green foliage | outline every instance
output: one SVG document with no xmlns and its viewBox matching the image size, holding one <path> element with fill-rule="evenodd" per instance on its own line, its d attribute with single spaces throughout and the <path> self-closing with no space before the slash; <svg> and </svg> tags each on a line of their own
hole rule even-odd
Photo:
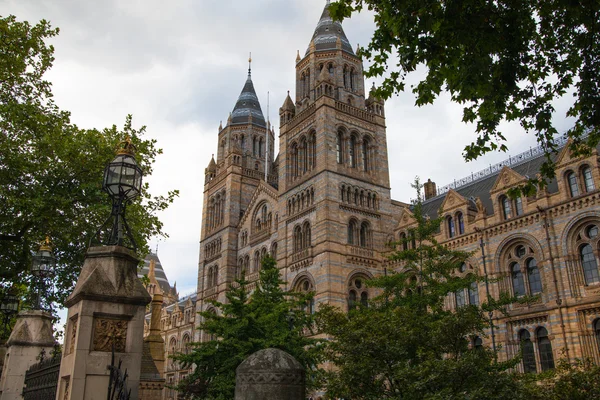
<svg viewBox="0 0 600 400">
<path fill-rule="evenodd" d="M 34 26 L 17 20 L 14 16 L 0 17 L 0 252 L 2 259 L 0 270 L 0 286 L 5 287 L 28 282 L 29 278 L 26 272 L 31 263 L 31 257 L 47 234 L 52 239 L 57 259 L 57 266 L 49 301 L 61 303 L 71 291 L 80 270 L 90 238 L 111 213 L 110 199 L 101 189 L 104 167 L 114 156 L 119 142 L 129 135 L 137 148 L 137 159 L 146 176 L 150 175 L 156 156 L 161 153 L 154 140 L 144 139 L 145 127 L 133 129 L 131 116 L 127 116 L 123 130 L 114 126 L 100 130 L 79 128 L 70 122 L 70 113 L 60 110 L 53 102 L 50 83 L 42 77 L 52 65 L 54 48 L 45 42 L 58 34 L 58 29 L 52 29 L 49 23 L 43 20 Z M 173 190 L 165 196 L 153 197 L 146 182 L 142 196 L 129 206 L 127 215 L 142 256 L 148 252 L 147 242 L 151 236 L 165 235 L 156 213 L 166 208 L 179 193 Z"/>
<path fill-rule="evenodd" d="M 215 309 L 199 313 L 203 320 L 201 327 L 205 335 L 210 335 L 214 340 L 194 344 L 191 354 L 180 354 L 174 358 L 186 364 L 196 366 L 194 372 L 182 383 L 177 388 L 182 395 L 195 399 L 228 400 L 234 398 L 235 380 L 235 370 L 243 360 L 256 351 L 267 348 L 276 348 L 286 351 L 297 359 L 307 369 L 307 378 L 310 387 L 318 386 L 319 368 L 319 340 L 312 338 L 313 315 L 305 311 L 312 298 L 312 294 L 306 294 L 286 292 L 281 288 L 285 283 L 281 279 L 273 258 L 268 256 L 263 259 L 257 287 L 251 294 L 248 288 L 248 282 L 243 277 L 230 287 L 226 295 L 227 302 L 210 301 Z"/>
<path fill-rule="evenodd" d="M 534 131 L 538 141 L 549 153 L 556 150 L 555 136 L 557 131 L 552 122 L 555 100 L 566 94 L 573 93 L 574 101 L 566 116 L 574 118 L 574 126 L 566 133 L 575 140 L 571 149 L 581 154 L 596 146 L 600 138 L 598 127 L 600 123 L 600 30 L 597 25 L 600 18 L 600 2 L 595 0 L 501 1 L 470 0 L 456 1 L 433 0 L 339 0 L 331 5 L 332 16 L 340 20 L 365 7 L 375 12 L 376 29 L 367 47 L 361 48 L 359 53 L 371 63 L 365 76 L 385 78 L 375 93 L 383 99 L 405 90 L 407 76 L 425 66 L 427 75 L 411 88 L 418 106 L 433 103 L 442 90 L 449 92 L 453 101 L 464 106 L 463 121 L 476 124 L 477 139 L 465 147 L 464 156 L 468 162 L 492 150 L 506 151 L 505 137 L 497 128 L 502 120 L 518 121 L 526 131 Z M 549 155 L 541 170 L 544 178 L 554 177 L 553 164 Z M 532 180 L 524 189 L 528 195 L 536 182 Z M 589 132 L 588 138 L 581 138 L 585 132 Z"/>
<path fill-rule="evenodd" d="M 578 360 L 572 364 L 561 358 L 556 369 L 543 375 L 539 385 L 537 385 L 536 395 L 535 399 L 552 400 L 559 400 L 563 399 L 576 400 L 586 400 L 596 398 L 600 398 L 600 366 L 596 365 L 590 360 Z"/>
<path fill-rule="evenodd" d="M 326 374 L 326 385 L 329 398 L 376 399 L 475 399 L 528 398 L 525 384 L 509 370 L 518 360 L 499 363 L 490 347 L 491 339 L 486 339 L 487 347 L 476 349 L 468 344 L 474 336 L 485 337 L 485 330 L 490 327 L 486 310 L 498 310 L 504 303 L 486 301 L 481 305 L 467 305 L 455 310 L 447 310 L 443 301 L 457 291 L 469 288 L 472 282 L 483 280 L 479 276 L 457 277 L 457 270 L 469 253 L 451 250 L 437 243 L 434 236 L 440 227 L 441 219 L 428 219 L 422 214 L 420 200 L 412 207 L 416 225 L 410 232 L 408 240 L 416 239 L 417 248 L 396 252 L 392 258 L 402 264 L 402 272 L 395 272 L 370 280 L 367 285 L 380 293 L 368 305 L 353 309 L 347 313 L 332 306 L 322 306 L 317 316 L 318 328 L 331 339 L 324 346 L 325 358 L 331 361 L 335 367 Z M 418 180 L 414 186 L 420 189 Z"/>
</svg>

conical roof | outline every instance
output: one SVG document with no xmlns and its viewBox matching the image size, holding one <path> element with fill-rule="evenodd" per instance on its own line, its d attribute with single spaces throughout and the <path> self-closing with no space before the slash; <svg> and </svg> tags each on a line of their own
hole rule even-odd
<svg viewBox="0 0 600 400">
<path fill-rule="evenodd" d="M 138 277 L 142 278 L 144 275 L 148 275 L 150 272 L 150 262 L 154 260 L 154 268 L 155 276 L 163 292 L 167 293 L 170 292 L 171 288 L 170 284 L 163 268 L 157 254 L 150 252 L 146 257 L 144 261 L 144 266 L 138 270 Z"/>
<path fill-rule="evenodd" d="M 233 110 L 231 117 L 231 125 L 247 124 L 250 116 L 252 116 L 252 123 L 262 127 L 266 127 L 265 119 L 262 112 L 258 98 L 255 91 L 251 77 L 251 71 L 249 68 L 247 79 Z"/>
<path fill-rule="evenodd" d="M 311 42 L 314 42 L 315 50 L 318 51 L 336 50 L 336 43 L 338 39 L 341 41 L 342 50 L 354 55 L 355 54 L 349 41 L 346 36 L 341 23 L 332 19 L 329 12 L 329 2 L 328 0 L 316 28 Z M 310 45 L 306 52 L 307 55 L 310 50 Z"/>
<path fill-rule="evenodd" d="M 289 92 L 288 90 L 287 96 L 282 106 L 282 110 L 287 111 L 293 111 L 295 110 L 295 106 L 289 94 Z"/>
</svg>

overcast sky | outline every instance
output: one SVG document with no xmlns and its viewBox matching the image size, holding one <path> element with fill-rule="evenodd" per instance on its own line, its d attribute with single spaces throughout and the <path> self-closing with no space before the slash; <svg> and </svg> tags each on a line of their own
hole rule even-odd
<svg viewBox="0 0 600 400">
<path fill-rule="evenodd" d="M 122 126 L 128 113 L 134 114 L 134 126 L 147 125 L 148 137 L 157 139 L 165 153 L 158 158 L 152 177 L 148 178 L 153 193 L 158 194 L 179 188 L 181 195 L 169 209 L 160 216 L 170 237 L 160 242 L 158 253 L 171 284 L 176 281 L 181 295 L 195 292 L 201 220 L 204 170 L 217 147 L 217 132 L 220 121 L 226 121 L 246 80 L 248 52 L 252 52 L 252 77 L 266 117 L 267 91 L 271 94 L 270 120 L 278 122 L 278 111 L 288 90 L 294 91 L 296 51 L 305 52 L 326 0 L 51 0 L 0 0 L 0 15 L 13 14 L 32 23 L 44 18 L 60 29 L 60 35 L 54 41 L 56 62 L 47 77 L 52 83 L 56 101 L 61 108 L 72 112 L 72 120 L 81 127 L 101 129 L 114 124 Z M 474 163 L 465 163 L 461 156 L 464 146 L 474 139 L 474 128 L 461 122 L 461 106 L 450 103 L 445 94 L 431 106 L 415 108 L 413 94 L 405 93 L 386 102 L 387 129 L 392 197 L 405 202 L 414 197 L 410 184 L 417 175 L 424 180 L 430 178 L 440 186 L 507 158 L 507 154 L 492 154 Z M 344 22 L 344 29 L 352 45 L 367 44 L 374 29 L 372 14 L 364 13 Z M 514 155 L 535 145 L 535 137 L 523 133 L 518 124 L 505 124 L 502 128 L 509 140 L 510 155 Z M 561 132 L 569 126 L 563 117 L 567 102 L 557 104 L 556 124 Z"/>
</svg>

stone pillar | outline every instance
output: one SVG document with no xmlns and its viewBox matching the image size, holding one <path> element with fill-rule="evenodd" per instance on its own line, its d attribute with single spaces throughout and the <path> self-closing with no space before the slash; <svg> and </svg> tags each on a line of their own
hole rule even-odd
<svg viewBox="0 0 600 400">
<path fill-rule="evenodd" d="M 44 311 L 38 310 L 27 310 L 19 313 L 15 325 L 9 338 L 6 344 L 7 348 L 3 369 L 2 377 L 0 381 L 1 400 L 21 400 L 24 384 L 25 374 L 29 367 L 39 362 L 38 358 L 43 350 L 49 356 L 53 349 L 56 343 L 53 334 L 53 320 L 52 315 Z"/>
<path fill-rule="evenodd" d="M 163 300 L 163 296 L 159 293 L 155 293 L 152 300 L 150 330 L 148 335 L 144 340 L 149 345 L 150 353 L 153 359 L 157 369 L 161 376 L 164 377 L 165 352 L 164 345 L 164 340 L 161 335 L 160 325 Z"/>
<path fill-rule="evenodd" d="M 133 252 L 121 246 L 104 246 L 89 248 L 82 269 L 74 290 L 65 303 L 68 308 L 67 322 L 63 355 L 56 400 L 87 400 L 106 399 L 109 380 L 109 372 L 107 367 L 111 362 L 111 351 L 114 345 L 116 362 L 122 360 L 122 370 L 127 369 L 128 375 L 127 385 L 131 392 L 131 399 L 137 399 L 138 395 L 143 347 L 143 334 L 146 305 L 152 300 L 137 275 L 138 260 Z"/>
<path fill-rule="evenodd" d="M 284 351 L 270 348 L 258 351 L 250 356 L 240 364 L 236 370 L 236 377 L 235 400 L 305 400 L 305 371 L 301 364 L 293 357 Z"/>
</svg>

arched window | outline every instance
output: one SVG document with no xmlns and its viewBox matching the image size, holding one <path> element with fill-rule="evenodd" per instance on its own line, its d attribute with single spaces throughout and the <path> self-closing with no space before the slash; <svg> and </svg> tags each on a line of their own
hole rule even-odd
<svg viewBox="0 0 600 400">
<path fill-rule="evenodd" d="M 583 269 L 585 282 L 588 285 L 594 283 L 599 282 L 600 280 L 596 258 L 592 246 L 588 243 L 587 243 L 580 247 L 580 257 Z"/>
<path fill-rule="evenodd" d="M 349 150 L 349 155 L 350 167 L 354 168 L 355 166 L 356 168 L 356 156 L 355 158 L 356 152 L 356 137 L 355 135 L 351 135 L 350 139 Z"/>
<path fill-rule="evenodd" d="M 331 75 L 332 74 L 334 73 L 334 67 L 332 63 L 328 64 L 328 71 Z"/>
<path fill-rule="evenodd" d="M 299 175 L 298 160 L 298 147 L 297 143 L 293 143 L 291 147 L 291 158 L 292 164 L 291 162 L 292 170 L 292 177 L 296 177 Z"/>
<path fill-rule="evenodd" d="M 523 214 L 523 210 L 522 199 L 519 195 L 515 200 L 515 212 L 516 216 L 519 216 Z"/>
<path fill-rule="evenodd" d="M 348 88 L 348 69 L 346 65 L 344 65 L 343 70 L 343 82 L 344 88 Z"/>
<path fill-rule="evenodd" d="M 464 226 L 464 218 L 462 213 L 460 212 L 456 214 L 457 223 L 458 227 L 458 233 L 460 234 L 464 234 L 465 231 Z"/>
<path fill-rule="evenodd" d="M 594 334 L 598 348 L 599 352 L 600 350 L 600 318 L 598 319 L 596 319 L 593 324 L 593 328 Z"/>
<path fill-rule="evenodd" d="M 523 274 L 522 275 L 520 264 L 515 262 L 515 263 L 511 264 L 511 275 L 513 287 L 513 291 L 515 296 L 521 296 L 526 294 L 525 288 Z"/>
<path fill-rule="evenodd" d="M 466 304 L 465 292 L 464 289 L 461 289 L 455 292 L 456 307 L 459 308 L 465 306 Z"/>
<path fill-rule="evenodd" d="M 369 224 L 366 221 L 361 224 L 360 231 L 359 245 L 362 247 L 370 247 L 370 228 Z"/>
<path fill-rule="evenodd" d="M 401 243 L 402 249 L 403 251 L 407 251 L 408 249 L 408 243 L 406 235 L 406 233 L 402 232 L 399 236 L 399 240 Z"/>
<path fill-rule="evenodd" d="M 510 219 L 512 215 L 511 205 L 510 201 L 507 196 L 502 196 L 500 200 L 502 209 L 503 217 L 506 221 L 506 219 Z"/>
<path fill-rule="evenodd" d="M 298 149 L 299 166 L 298 167 L 300 176 L 306 172 L 307 164 L 307 148 L 306 139 L 307 138 L 303 137 L 300 139 L 300 143 Z"/>
<path fill-rule="evenodd" d="M 293 247 L 295 252 L 301 251 L 302 247 L 302 229 L 299 225 L 294 228 L 293 241 Z"/>
<path fill-rule="evenodd" d="M 314 169 L 316 166 L 317 156 L 316 151 L 316 132 L 312 132 L 310 135 L 309 139 L 310 153 L 311 157 L 310 158 L 310 169 Z"/>
<path fill-rule="evenodd" d="M 311 228 L 310 224 L 307 220 L 303 225 L 303 242 L 303 249 L 311 246 Z"/>
<path fill-rule="evenodd" d="M 448 232 L 448 236 L 451 238 L 455 236 L 455 224 L 453 218 L 450 216 L 447 217 Z"/>
<path fill-rule="evenodd" d="M 241 279 L 242 275 L 244 272 L 244 259 L 242 258 L 240 258 L 238 262 L 238 265 L 235 271 L 235 279 Z"/>
<path fill-rule="evenodd" d="M 261 259 L 260 258 L 260 254 L 258 250 L 257 250 L 254 255 L 254 261 L 253 272 L 255 272 L 259 271 L 260 267 L 260 263 Z"/>
<path fill-rule="evenodd" d="M 258 145 L 258 154 L 259 158 L 263 157 L 263 141 L 262 136 L 259 140 Z"/>
<path fill-rule="evenodd" d="M 472 282 L 468 290 L 469 300 L 469 304 L 474 305 L 479 305 L 478 282 L 474 281 L 475 282 Z"/>
<path fill-rule="evenodd" d="M 182 349 L 184 354 L 189 354 L 191 348 L 190 345 L 190 338 L 188 334 L 184 335 L 182 342 Z"/>
<path fill-rule="evenodd" d="M 336 137 L 336 159 L 338 163 L 343 163 L 343 133 L 339 130 Z"/>
<path fill-rule="evenodd" d="M 352 309 L 358 306 L 358 301 L 363 306 L 368 306 L 369 295 L 367 288 L 365 284 L 365 278 L 361 276 L 356 276 L 351 279 L 349 283 L 348 302 L 348 308 Z"/>
<path fill-rule="evenodd" d="M 524 372 L 527 373 L 533 372 L 533 373 L 537 372 L 535 357 L 534 347 L 532 343 L 530 337 L 530 333 L 524 329 L 519 332 L 519 338 L 521 342 L 522 352 L 522 360 Z"/>
<path fill-rule="evenodd" d="M 362 148 L 363 168 L 366 173 L 368 171 L 370 167 L 369 152 L 369 140 L 366 136 L 363 140 L 362 144 Z"/>
<path fill-rule="evenodd" d="M 348 244 L 355 245 L 357 244 L 358 240 L 357 236 L 358 232 L 358 224 L 356 220 L 352 219 L 351 219 L 348 225 Z"/>
<path fill-rule="evenodd" d="M 526 264 L 527 268 L 527 275 L 529 283 L 529 290 L 531 295 L 537 294 L 542 292 L 542 284 L 540 274 L 538 269 L 536 260 L 533 258 L 528 259 Z"/>
<path fill-rule="evenodd" d="M 277 257 L 277 252 L 278 246 L 277 242 L 273 242 L 273 244 L 271 246 L 271 255 L 276 261 Z"/>
<path fill-rule="evenodd" d="M 538 350 L 540 358 L 540 363 L 542 371 L 546 371 L 554 368 L 554 364 L 552 347 L 546 328 L 540 327 L 537 331 L 536 335 L 537 339 Z"/>
<path fill-rule="evenodd" d="M 314 287 L 311 281 L 307 278 L 302 278 L 298 283 L 294 291 L 298 293 L 302 293 L 306 294 L 314 292 Z M 315 301 L 313 296 L 303 308 L 304 311 L 311 314 L 315 312 Z"/>
<path fill-rule="evenodd" d="M 575 173 L 571 171 L 569 171 L 566 175 L 567 182 L 569 189 L 570 195 L 571 197 L 575 197 L 579 195 L 579 189 L 578 184 L 577 177 Z"/>
<path fill-rule="evenodd" d="M 586 165 L 582 169 L 582 174 L 584 185 L 584 186 L 586 193 L 588 193 L 594 190 L 595 188 L 594 180 L 593 179 L 592 172 L 590 167 Z"/>
<path fill-rule="evenodd" d="M 483 342 L 480 336 L 475 336 L 472 341 L 472 347 L 477 351 L 479 351 L 483 349 Z"/>
</svg>

